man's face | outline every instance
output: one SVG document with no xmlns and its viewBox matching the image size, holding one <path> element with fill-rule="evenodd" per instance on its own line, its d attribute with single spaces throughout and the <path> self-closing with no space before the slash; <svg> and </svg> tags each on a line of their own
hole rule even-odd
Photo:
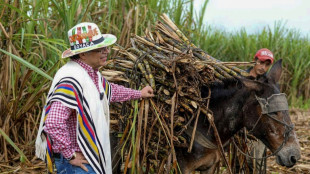
<svg viewBox="0 0 310 174">
<path fill-rule="evenodd" d="M 261 61 L 257 59 L 256 62 L 256 63 L 253 68 L 253 69 L 257 76 L 258 75 L 262 75 L 267 72 L 271 65 L 271 62 L 269 60 L 263 61 Z"/>
<path fill-rule="evenodd" d="M 106 64 L 105 63 L 107 59 L 108 53 L 109 55 L 110 49 L 107 47 L 102 47 L 104 48 L 99 48 L 85 53 L 81 56 L 80 56 L 82 61 L 87 64 L 91 66 L 93 69 L 97 69 L 102 66 Z"/>
</svg>

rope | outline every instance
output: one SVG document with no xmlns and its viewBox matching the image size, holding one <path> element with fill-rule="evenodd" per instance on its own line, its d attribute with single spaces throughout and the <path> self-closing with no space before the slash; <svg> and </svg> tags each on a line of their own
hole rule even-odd
<svg viewBox="0 0 310 174">
<path fill-rule="evenodd" d="M 279 152 L 283 148 L 285 143 L 287 142 L 289 135 L 289 133 L 293 130 L 294 126 L 290 125 L 289 125 L 285 123 L 284 122 L 272 117 L 270 114 L 266 114 L 268 117 L 284 125 L 286 130 L 286 132 L 284 134 L 284 140 L 280 146 L 276 151 L 269 155 L 259 158 L 251 156 L 243 152 L 238 146 L 235 142 L 234 137 L 232 137 L 232 141 L 238 151 L 245 156 L 252 159 L 260 160 L 264 160 L 272 156 L 273 156 Z M 253 127 L 251 131 L 255 129 L 257 124 L 256 125 L 255 123 L 255 127 Z M 261 117 L 260 115 L 259 120 L 261 119 L 262 115 L 261 113 Z M 255 122 L 257 123 L 259 121 Z"/>
</svg>

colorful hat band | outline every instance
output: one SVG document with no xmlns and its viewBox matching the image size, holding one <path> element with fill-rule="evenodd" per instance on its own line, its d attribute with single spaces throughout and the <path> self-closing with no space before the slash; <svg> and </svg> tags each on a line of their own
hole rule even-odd
<svg viewBox="0 0 310 174">
<path fill-rule="evenodd" d="M 71 45 L 71 50 L 74 50 L 88 47 L 92 46 L 96 44 L 98 44 L 104 41 L 105 40 L 104 37 L 102 37 L 98 39 L 93 41 L 89 41 L 84 43 L 76 44 L 72 46 Z"/>
<path fill-rule="evenodd" d="M 115 43 L 117 39 L 113 34 L 101 34 L 100 30 L 96 24 L 87 22 L 83 22 L 83 23 L 78 24 L 72 28 L 68 31 L 68 37 L 70 44 L 70 48 L 66 50 L 62 53 L 62 58 L 65 58 L 73 56 L 81 53 L 90 51 L 95 49 L 109 46 Z"/>
</svg>

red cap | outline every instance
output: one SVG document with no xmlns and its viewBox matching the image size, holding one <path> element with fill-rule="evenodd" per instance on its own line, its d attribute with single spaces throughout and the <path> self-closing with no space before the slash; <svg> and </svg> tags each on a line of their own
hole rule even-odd
<svg viewBox="0 0 310 174">
<path fill-rule="evenodd" d="M 263 49 L 258 50 L 254 57 L 254 59 L 257 58 L 262 61 L 270 60 L 272 65 L 273 62 L 274 60 L 273 54 L 270 50 L 266 48 L 261 48 Z"/>
</svg>

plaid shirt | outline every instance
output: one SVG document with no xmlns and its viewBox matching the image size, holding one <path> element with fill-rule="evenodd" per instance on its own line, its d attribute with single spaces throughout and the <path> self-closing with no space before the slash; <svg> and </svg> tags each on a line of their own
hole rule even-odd
<svg viewBox="0 0 310 174">
<path fill-rule="evenodd" d="M 44 131 L 49 134 L 53 143 L 52 148 L 55 153 L 61 153 L 67 159 L 71 157 L 75 151 L 80 152 L 81 151 L 77 143 L 76 136 L 76 124 L 77 120 L 76 116 L 76 112 L 72 109 L 64 106 L 61 102 L 57 101 L 52 103 L 48 116 L 45 122 L 45 126 Z M 111 97 L 110 102 L 120 102 L 135 99 L 141 98 L 141 92 L 137 90 L 129 89 L 131 88 L 126 88 L 120 85 L 111 83 Z M 86 70 L 99 91 L 97 70 L 95 70 L 90 66 L 86 64 L 79 60 L 73 60 L 82 66 Z"/>
</svg>

